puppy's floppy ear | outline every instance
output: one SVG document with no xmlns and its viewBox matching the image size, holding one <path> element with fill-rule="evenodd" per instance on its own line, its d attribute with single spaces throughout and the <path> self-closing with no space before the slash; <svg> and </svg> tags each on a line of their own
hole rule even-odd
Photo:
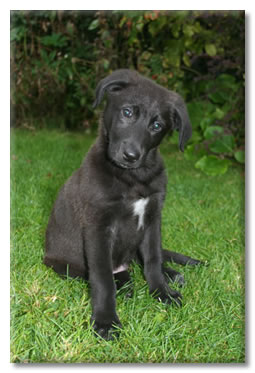
<svg viewBox="0 0 255 373">
<path fill-rule="evenodd" d="M 183 100 L 179 95 L 174 92 L 170 92 L 171 99 L 170 116 L 172 124 L 172 129 L 176 129 L 179 133 L 179 147 L 181 151 L 184 151 L 184 147 L 186 143 L 190 138 L 192 134 L 192 129 L 187 110 L 186 106 Z"/>
<path fill-rule="evenodd" d="M 105 93 L 110 92 L 116 92 L 120 91 L 124 89 L 129 85 L 135 82 L 135 78 L 137 78 L 138 74 L 134 71 L 126 69 L 121 69 L 114 72 L 110 75 L 103 79 L 99 82 L 96 88 L 96 98 L 93 104 L 93 108 L 94 108 L 100 104 L 102 100 Z"/>
</svg>

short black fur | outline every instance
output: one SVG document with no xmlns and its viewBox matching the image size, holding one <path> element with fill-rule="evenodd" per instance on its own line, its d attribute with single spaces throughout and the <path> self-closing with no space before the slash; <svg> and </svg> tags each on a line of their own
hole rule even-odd
<svg viewBox="0 0 255 373">
<path fill-rule="evenodd" d="M 182 275 L 170 268 L 163 265 L 165 261 L 174 261 L 181 264 L 197 264 L 201 261 L 161 249 L 161 212 L 165 197 L 167 180 L 163 162 L 157 148 L 164 136 L 171 130 L 179 130 L 179 144 L 181 151 L 191 135 L 191 127 L 185 104 L 179 95 L 158 85 L 132 70 L 117 70 L 98 84 L 94 106 L 99 105 L 106 93 L 107 101 L 99 131 L 99 135 L 80 168 L 73 174 L 62 188 L 55 203 L 46 232 L 46 247 L 44 263 L 63 276 L 68 272 L 69 276 L 89 279 L 92 295 L 92 322 L 95 331 L 103 338 L 110 339 L 115 326 L 121 326 L 115 307 L 116 289 L 129 282 L 128 266 L 132 260 L 136 260 L 143 265 L 145 277 L 148 283 L 150 293 L 162 302 L 181 304 L 181 294 L 168 286 L 167 280 L 177 281 L 182 285 L 184 281 Z"/>
</svg>

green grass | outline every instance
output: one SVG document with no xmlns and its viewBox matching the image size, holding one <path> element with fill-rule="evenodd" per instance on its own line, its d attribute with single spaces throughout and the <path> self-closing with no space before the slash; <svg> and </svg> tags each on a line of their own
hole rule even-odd
<svg viewBox="0 0 255 373">
<path fill-rule="evenodd" d="M 183 308 L 169 306 L 159 303 L 151 297 L 139 266 L 133 264 L 131 273 L 135 285 L 134 297 L 128 300 L 121 293 L 117 298 L 117 311 L 123 326 L 119 339 L 115 341 L 106 341 L 95 338 L 89 325 L 91 310 L 88 285 L 84 281 L 71 279 L 63 280 L 50 269 L 43 266 L 44 235 L 50 211 L 60 187 L 74 170 L 78 167 L 94 139 L 86 135 L 49 131 L 29 132 L 16 129 L 11 135 L 11 321 L 11 362 L 46 362 L 73 363 L 78 362 L 117 363 L 148 362 L 159 363 L 241 363 L 245 361 L 244 258 L 244 177 L 241 169 L 234 165 L 225 175 L 210 178 L 194 168 L 173 145 L 163 142 L 161 149 L 169 176 L 168 193 L 163 213 L 163 247 L 211 262 L 209 266 L 196 268 L 173 266 L 184 274 L 187 284 L 181 291 L 183 296 Z"/>
</svg>

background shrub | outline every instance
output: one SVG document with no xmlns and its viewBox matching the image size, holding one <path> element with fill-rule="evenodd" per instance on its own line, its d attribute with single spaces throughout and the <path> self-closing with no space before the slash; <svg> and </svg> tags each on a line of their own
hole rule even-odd
<svg viewBox="0 0 255 373">
<path fill-rule="evenodd" d="M 97 127 L 96 117 L 92 107 L 95 86 L 99 80 L 117 68 L 132 68 L 151 78 L 160 84 L 181 94 L 188 104 L 188 108 L 193 128 L 193 135 L 185 154 L 186 159 L 193 159 L 196 167 L 210 175 L 225 173 L 232 160 L 244 163 L 244 119 L 245 105 L 244 96 L 245 14 L 241 11 L 68 11 L 12 11 L 11 16 L 11 51 L 12 87 L 11 92 L 12 126 L 21 126 L 31 128 L 54 127 L 92 131 Z M 170 139 L 173 143 L 178 141 L 175 135 Z"/>
</svg>

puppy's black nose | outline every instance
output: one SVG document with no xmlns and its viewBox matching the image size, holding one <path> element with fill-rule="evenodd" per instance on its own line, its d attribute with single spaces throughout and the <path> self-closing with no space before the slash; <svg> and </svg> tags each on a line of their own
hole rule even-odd
<svg viewBox="0 0 255 373">
<path fill-rule="evenodd" d="M 140 153 L 138 151 L 134 150 L 125 150 L 123 153 L 123 158 L 124 160 L 129 162 L 132 163 L 136 162 L 140 157 Z"/>
</svg>

